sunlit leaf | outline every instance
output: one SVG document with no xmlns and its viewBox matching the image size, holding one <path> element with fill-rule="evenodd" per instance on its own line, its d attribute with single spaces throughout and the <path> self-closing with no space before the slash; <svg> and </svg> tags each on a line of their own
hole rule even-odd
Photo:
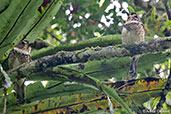
<svg viewBox="0 0 171 114">
<path fill-rule="evenodd" d="M 156 22 L 156 8 L 154 7 L 151 13 L 151 18 L 153 22 Z"/>
<path fill-rule="evenodd" d="M 171 20 L 167 20 L 166 25 L 168 26 L 166 27 L 171 27 Z"/>
<path fill-rule="evenodd" d="M 128 6 L 129 11 L 131 12 L 135 12 L 134 8 L 130 6 Z"/>
</svg>

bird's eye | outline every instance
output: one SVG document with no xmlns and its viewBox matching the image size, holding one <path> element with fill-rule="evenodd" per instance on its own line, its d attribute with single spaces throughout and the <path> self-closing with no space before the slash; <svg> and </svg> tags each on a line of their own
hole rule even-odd
<svg viewBox="0 0 171 114">
<path fill-rule="evenodd" d="M 138 16 L 136 15 L 133 17 L 138 18 Z"/>
</svg>

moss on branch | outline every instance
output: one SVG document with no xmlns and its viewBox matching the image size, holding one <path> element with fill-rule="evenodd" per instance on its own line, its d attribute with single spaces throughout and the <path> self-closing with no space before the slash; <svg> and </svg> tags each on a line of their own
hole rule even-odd
<svg viewBox="0 0 171 114">
<path fill-rule="evenodd" d="M 171 47 L 171 41 L 170 39 L 166 39 L 160 40 L 162 39 L 158 39 L 153 41 L 145 42 L 140 44 L 136 44 L 128 46 L 124 46 L 124 45 L 116 47 L 116 46 L 101 47 L 95 48 L 87 48 L 79 51 L 63 52 L 58 53 L 54 55 L 49 56 L 38 59 L 31 62 L 23 65 L 15 69 L 13 69 L 13 71 L 8 72 L 12 77 L 10 78 L 14 81 L 18 78 L 20 78 L 17 76 L 27 77 L 28 75 L 30 79 L 32 77 L 30 76 L 36 77 L 35 73 L 36 74 L 38 74 L 44 78 L 48 78 L 50 79 L 54 77 L 48 77 L 49 74 L 45 74 L 44 71 L 48 68 L 57 67 L 55 66 L 61 65 L 77 63 L 85 63 L 93 60 L 97 60 L 97 61 L 101 60 L 105 60 L 115 58 L 126 57 L 133 56 L 137 54 L 143 54 L 155 52 L 161 52 Z M 146 60 L 150 60 L 151 62 L 151 58 Z M 128 61 L 127 61 L 128 63 L 130 62 Z"/>
<path fill-rule="evenodd" d="M 77 43 L 72 44 L 70 43 L 71 44 L 60 45 L 54 48 L 55 47 L 42 48 L 44 49 L 33 51 L 32 54 L 32 60 L 37 59 L 44 56 L 51 55 L 55 54 L 60 51 L 73 51 L 83 49 L 87 47 L 95 47 L 99 46 L 100 47 L 104 47 L 112 45 L 117 45 L 122 43 L 121 39 L 121 35 L 106 35 L 108 36 L 97 37 L 99 38 L 94 38 L 87 40 L 81 41 Z M 146 39 L 147 41 L 153 39 L 152 37 L 147 37 Z"/>
<path fill-rule="evenodd" d="M 114 45 L 121 44 L 121 39 L 120 37 L 122 36 L 118 35 L 106 35 L 108 36 L 97 37 L 99 38 L 94 38 L 87 40 L 81 41 L 77 43 L 71 44 L 73 43 L 62 45 L 60 45 L 54 48 L 55 47 L 50 47 L 42 49 L 38 51 L 37 50 L 32 52 L 32 59 L 36 59 L 47 55 L 52 55 L 60 51 L 71 51 L 78 50 L 88 47 L 93 47 L 100 46 L 102 47 L 110 45 Z"/>
</svg>

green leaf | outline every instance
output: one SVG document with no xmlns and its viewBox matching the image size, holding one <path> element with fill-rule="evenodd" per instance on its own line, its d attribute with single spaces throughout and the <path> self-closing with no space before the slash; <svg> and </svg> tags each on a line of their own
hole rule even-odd
<svg viewBox="0 0 171 114">
<path fill-rule="evenodd" d="M 134 8 L 130 6 L 128 6 L 129 12 L 135 12 Z"/>
<path fill-rule="evenodd" d="M 0 0 L 0 13 L 2 13 L 9 5 L 9 0 Z"/>
<path fill-rule="evenodd" d="M 117 92 L 113 89 L 108 87 L 108 86 L 101 84 L 101 87 L 103 91 L 104 91 L 106 95 L 110 97 L 120 105 L 128 112 L 126 113 L 132 114 L 133 114 L 133 113 L 126 103 L 118 96 Z"/>
<path fill-rule="evenodd" d="M 40 2 L 37 6 L 37 3 L 32 0 L 16 0 L 14 1 L 12 0 L 10 4 L 6 10 L 1 14 L 0 15 L 1 16 L 0 21 L 0 34 L 1 34 L 0 38 L 0 42 L 1 48 L 3 43 L 4 45 L 9 43 L 15 39 L 9 38 L 9 36 L 13 31 L 20 32 L 24 26 L 22 25 L 25 25 L 28 21 L 34 14 L 35 13 L 34 10 L 37 9 L 40 4 Z M 16 28 L 20 28 L 19 30 Z M 16 35 L 16 34 L 12 34 L 15 35 L 14 38 Z M 22 28 L 19 27 L 23 26 L 22 27 Z"/>
<path fill-rule="evenodd" d="M 39 35 L 42 30 L 47 26 L 59 9 L 63 1 L 64 0 L 55 0 L 51 1 L 51 2 L 45 10 L 43 14 L 37 13 L 36 12 L 38 8 L 42 2 L 42 0 L 34 1 L 36 0 L 31 0 L 31 1 L 27 3 L 27 5 L 23 8 L 18 9 L 17 11 L 18 11 L 20 15 L 17 16 L 17 19 L 13 17 L 15 17 L 15 16 L 11 14 L 12 15 L 11 18 L 14 18 L 10 24 L 6 28 L 0 27 L 0 35 L 4 37 L 0 37 L 0 51 L 1 49 L 0 53 L 1 61 L 5 59 L 7 57 L 3 55 L 6 54 L 7 56 L 10 51 L 9 48 L 11 48 L 11 49 L 21 40 L 26 38 L 27 39 L 30 41 L 34 41 L 35 40 L 37 35 Z M 6 29 L 10 29 L 10 33 L 2 35 L 1 34 L 5 31 L 9 31 Z M 8 17 L 6 17 L 1 20 L 0 21 L 1 22 L 3 22 L 3 20 L 8 20 Z M 12 22 L 16 22 L 15 26 L 11 26 L 13 25 Z M 8 11 L 10 12 L 7 11 L 7 15 L 9 12 L 9 14 L 12 12 Z M 13 8 L 14 6 L 10 6 Z M 16 10 L 14 9 L 13 9 L 14 11 Z M 17 7 L 17 5 L 15 6 L 16 7 Z M 13 11 L 12 13 L 14 13 Z M 21 10 L 22 9 L 24 10 Z"/>
<path fill-rule="evenodd" d="M 137 15 L 144 14 L 144 11 L 139 11 L 135 13 L 139 14 Z"/>
<path fill-rule="evenodd" d="M 166 25 L 167 27 L 171 27 L 171 20 L 167 20 Z"/>
<path fill-rule="evenodd" d="M 8 75 L 3 69 L 2 65 L 0 63 L 0 71 L 3 75 L 5 79 L 5 82 L 4 87 L 6 88 L 10 88 L 12 84 L 10 77 Z"/>
<path fill-rule="evenodd" d="M 30 25 L 34 24 L 32 23 L 31 23 L 30 19 L 34 20 L 33 19 L 34 15 L 35 15 L 36 11 L 42 2 L 42 0 L 34 1 L 36 0 L 16 0 L 12 0 L 10 4 L 6 10 L 2 13 L 0 15 L 0 35 L 0 56 L 2 60 L 4 56 L 3 55 L 11 48 L 12 48 L 22 39 L 23 39 L 30 28 Z"/>
<path fill-rule="evenodd" d="M 36 23 L 35 26 L 34 25 L 31 31 L 30 30 L 28 37 L 27 35 L 27 40 L 28 38 L 31 42 L 35 40 L 36 36 L 40 34 L 42 31 L 49 23 L 58 11 L 58 9 L 59 11 L 61 4 L 62 6 L 63 0 L 53 0 L 48 6 L 40 18 Z"/>
<path fill-rule="evenodd" d="M 14 88 L 14 84 L 12 84 L 10 88 L 7 89 L 7 94 L 10 94 Z"/>
<path fill-rule="evenodd" d="M 154 23 L 156 20 L 155 16 L 156 12 L 156 8 L 154 7 L 151 13 L 151 18 Z"/>
</svg>

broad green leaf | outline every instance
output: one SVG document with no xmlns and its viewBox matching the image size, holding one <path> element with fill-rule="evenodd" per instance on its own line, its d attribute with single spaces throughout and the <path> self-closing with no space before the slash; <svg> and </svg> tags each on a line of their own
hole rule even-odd
<svg viewBox="0 0 171 114">
<path fill-rule="evenodd" d="M 42 31 L 49 23 L 58 11 L 63 2 L 63 0 L 53 0 L 46 9 L 44 13 L 33 28 L 32 29 L 27 37 L 27 39 L 31 40 L 29 41 L 34 41 L 36 36 L 40 34 Z"/>
<path fill-rule="evenodd" d="M 21 39 L 25 39 L 25 38 L 29 40 L 29 41 L 33 41 L 37 38 L 35 37 L 40 34 L 45 27 L 49 24 L 50 20 L 52 20 L 52 17 L 56 14 L 59 9 L 61 5 L 63 0 L 55 0 L 51 1 L 45 10 L 43 14 L 38 13 L 37 10 L 40 5 L 42 1 L 39 0 L 39 1 L 32 0 L 24 10 L 24 13 L 23 10 L 20 10 L 21 14 L 22 15 L 17 17 L 20 19 L 16 20 L 16 24 L 13 28 L 12 26 L 12 31 L 9 32 L 11 33 L 7 36 L 5 38 L 0 46 L 0 49 L 3 51 L 0 51 L 0 54 L 1 60 L 5 60 L 4 59 L 6 56 L 2 56 L 5 52 L 7 56 L 8 55 L 9 51 L 7 50 L 11 47 L 12 49 Z"/>
<path fill-rule="evenodd" d="M 9 5 L 10 1 L 8 0 L 0 0 L 0 15 Z"/>
<path fill-rule="evenodd" d="M 106 95 L 110 97 L 120 105 L 128 112 L 126 113 L 132 114 L 133 114 L 133 113 L 126 103 L 120 98 L 115 90 L 106 86 L 106 85 L 101 84 L 101 88 L 102 88 Z"/>
<path fill-rule="evenodd" d="M 29 31 L 30 27 L 31 26 L 27 26 L 33 23 L 29 23 L 29 21 L 32 17 L 33 20 L 33 16 L 34 16 L 37 9 L 40 5 L 42 2 L 42 0 L 34 1 L 36 0 L 29 0 L 31 1 L 23 0 L 12 0 L 9 7 L 1 14 L 0 15 L 3 18 L 0 18 L 0 51 L 1 49 L 0 54 L 1 60 L 3 55 L 3 54 L 7 52 L 10 49 L 8 48 L 13 48 L 20 40 L 24 38 L 27 32 Z M 14 41 L 15 43 L 13 44 L 12 42 Z"/>
<path fill-rule="evenodd" d="M 5 44 L 11 43 L 11 39 L 12 41 L 15 39 L 10 38 L 9 39 L 10 35 L 16 35 L 14 36 L 15 38 L 17 34 L 14 34 L 20 32 L 24 26 L 32 16 L 34 16 L 35 11 L 33 10 L 37 9 L 40 4 L 40 3 L 33 0 L 16 0 L 12 0 L 10 3 L 9 7 L 0 15 L 1 16 L 0 21 L 0 26 L 1 24 L 0 31 L 0 35 L 1 33 L 0 40 L 0 45 L 2 48 L 4 44 L 5 47 Z M 13 33 L 14 32 L 16 33 Z"/>
</svg>

